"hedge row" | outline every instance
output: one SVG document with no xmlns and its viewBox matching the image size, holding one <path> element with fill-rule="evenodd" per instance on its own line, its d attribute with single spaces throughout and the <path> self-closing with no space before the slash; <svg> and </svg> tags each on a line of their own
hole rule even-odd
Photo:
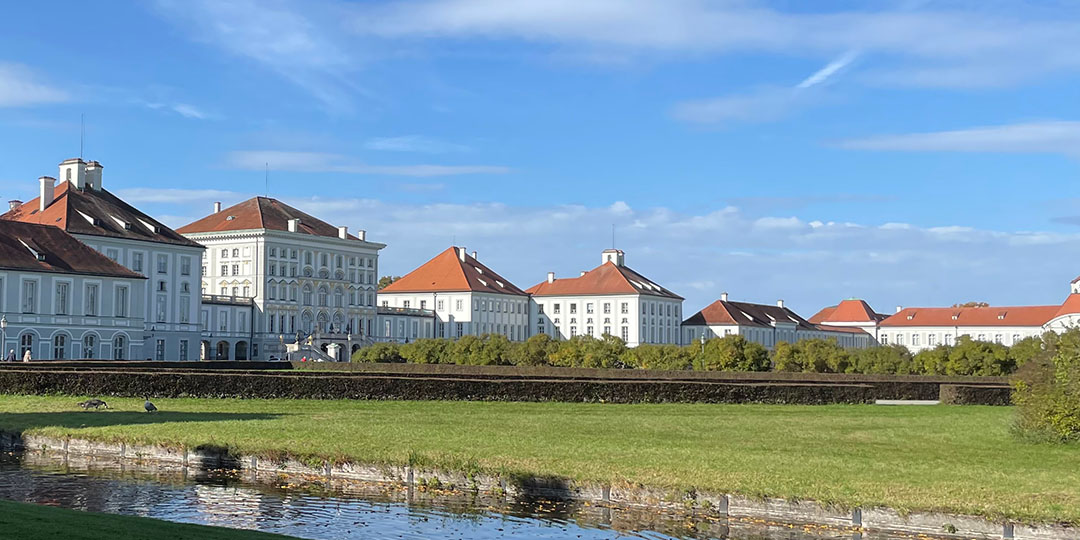
<svg viewBox="0 0 1080 540">
<path fill-rule="evenodd" d="M 812 339 L 793 343 L 779 343 L 771 354 L 762 346 L 735 334 L 687 346 L 645 344 L 629 349 L 620 338 L 608 336 L 598 339 L 584 335 L 558 342 L 545 334 L 535 335 L 522 343 L 515 343 L 500 335 L 466 336 L 454 341 L 443 339 L 421 339 L 408 344 L 381 343 L 358 350 L 352 357 L 353 362 L 533 366 L 718 371 L 888 374 L 994 376 L 1007 376 L 1046 348 L 1043 338 L 1029 338 L 1010 347 L 999 344 L 977 341 L 962 335 L 955 345 L 943 345 L 913 355 L 903 346 L 893 345 L 851 350 L 840 347 L 835 340 Z"/>
</svg>

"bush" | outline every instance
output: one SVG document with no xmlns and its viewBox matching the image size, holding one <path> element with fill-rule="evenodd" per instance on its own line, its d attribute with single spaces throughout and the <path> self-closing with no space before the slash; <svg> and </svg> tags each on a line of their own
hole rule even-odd
<svg viewBox="0 0 1080 540">
<path fill-rule="evenodd" d="M 384 363 L 405 361 L 400 354 L 400 345 L 393 343 L 383 343 L 379 342 L 367 347 L 363 347 L 354 352 L 351 358 L 351 362 L 369 362 L 373 363 L 378 362 Z"/>
<path fill-rule="evenodd" d="M 620 359 L 626 367 L 641 369 L 676 370 L 686 370 L 691 368 L 693 360 L 693 355 L 689 349 L 673 345 L 664 345 L 642 344 L 635 348 L 625 350 Z"/>
<path fill-rule="evenodd" d="M 550 365 L 550 361 L 549 357 L 558 347 L 558 343 L 551 339 L 549 335 L 545 333 L 532 336 L 525 342 L 517 345 L 510 351 L 510 362 L 515 365 L 522 366 L 539 366 Z"/>
<path fill-rule="evenodd" d="M 773 364 L 776 371 L 808 372 L 815 373 L 844 373 L 852 370 L 852 359 L 850 353 L 838 345 L 835 339 L 809 339 L 793 344 L 782 342 L 778 343 L 773 353 Z"/>
<path fill-rule="evenodd" d="M 698 369 L 709 371 L 768 371 L 771 366 L 767 350 L 760 344 L 746 340 L 743 336 L 735 335 L 729 335 L 722 338 L 714 338 L 705 342 L 704 349 Z"/>
<path fill-rule="evenodd" d="M 1054 339 L 1046 339 L 1045 351 L 1025 361 L 1013 381 L 1013 401 L 1018 407 L 1018 427 L 1021 433 L 1029 437 L 1063 442 L 1080 440 L 1080 329 L 1072 329 Z"/>
<path fill-rule="evenodd" d="M 869 374 L 912 374 L 916 372 L 912 356 L 906 347 L 898 345 L 878 346 L 852 351 L 852 371 L 856 373 Z"/>
</svg>

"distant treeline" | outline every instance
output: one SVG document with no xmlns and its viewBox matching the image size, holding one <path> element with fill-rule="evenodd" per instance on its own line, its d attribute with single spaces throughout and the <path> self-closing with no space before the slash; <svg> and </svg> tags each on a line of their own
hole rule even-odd
<svg viewBox="0 0 1080 540">
<path fill-rule="evenodd" d="M 512 342 L 502 335 L 490 334 L 483 336 L 464 336 L 456 340 L 438 339 L 421 339 L 407 344 L 379 343 L 359 350 L 351 357 L 354 362 L 405 362 L 423 364 L 501 365 L 674 370 L 841 373 L 957 375 L 1000 376 L 1010 374 L 1045 349 L 1043 338 L 1028 338 L 1009 347 L 999 344 L 972 340 L 964 335 L 954 345 L 942 345 L 913 355 L 903 345 L 879 346 L 863 349 L 843 349 L 834 340 L 808 339 L 793 344 L 780 342 L 772 353 L 760 345 L 735 334 L 685 346 L 644 344 L 630 349 L 619 337 L 607 336 L 598 339 L 586 336 L 557 341 L 542 333 L 520 343 Z"/>
</svg>

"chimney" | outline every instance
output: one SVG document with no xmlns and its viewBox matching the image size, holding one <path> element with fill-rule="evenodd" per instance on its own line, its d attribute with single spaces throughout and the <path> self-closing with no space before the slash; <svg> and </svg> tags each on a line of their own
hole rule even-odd
<svg viewBox="0 0 1080 540">
<path fill-rule="evenodd" d="M 53 202 L 56 179 L 48 176 L 43 176 L 39 178 L 39 211 L 44 211 Z"/>
<path fill-rule="evenodd" d="M 366 241 L 366 230 L 358 230 L 356 234 L 358 240 L 362 241 Z"/>
<path fill-rule="evenodd" d="M 339 239 L 347 239 L 348 237 L 348 227 L 346 226 L 340 226 L 336 229 L 338 229 L 338 235 Z"/>
<path fill-rule="evenodd" d="M 213 213 L 215 214 L 221 212 L 222 208 L 222 205 L 220 201 L 216 202 L 214 202 L 213 209 Z"/>
<path fill-rule="evenodd" d="M 553 272 L 548 272 L 547 275 L 547 282 L 552 284 L 555 280 L 555 273 Z"/>
<path fill-rule="evenodd" d="M 784 308 L 784 301 L 781 299 L 777 301 L 777 306 L 780 308 Z"/>
<path fill-rule="evenodd" d="M 301 220 L 297 218 L 293 218 L 288 220 L 288 232 L 297 232 Z"/>
<path fill-rule="evenodd" d="M 727 292 L 723 292 L 721 295 L 721 301 L 725 301 L 724 302 L 728 301 L 728 294 Z"/>
<path fill-rule="evenodd" d="M 581 277 L 585 276 L 587 272 L 585 271 L 580 271 L 579 277 Z"/>
<path fill-rule="evenodd" d="M 475 249 L 471 254 L 472 258 L 478 260 L 477 253 L 477 252 Z"/>
<path fill-rule="evenodd" d="M 86 184 L 86 163 L 80 158 L 72 158 L 64 161 L 59 165 L 60 180 L 73 184 L 76 189 L 83 189 Z"/>
<path fill-rule="evenodd" d="M 14 210 L 21 206 L 23 203 L 23 201 L 15 199 L 16 200 L 10 200 L 9 203 L 9 210 Z"/>
<path fill-rule="evenodd" d="M 464 247 L 459 247 L 458 250 L 458 254 L 459 258 L 462 262 L 466 260 L 466 248 Z"/>
<path fill-rule="evenodd" d="M 85 175 L 85 184 L 91 189 L 102 190 L 102 165 L 96 161 L 91 161 L 84 167 Z"/>
<path fill-rule="evenodd" d="M 896 305 L 896 313 L 900 313 L 903 309 L 903 307 L 898 305 L 897 307 Z"/>
</svg>

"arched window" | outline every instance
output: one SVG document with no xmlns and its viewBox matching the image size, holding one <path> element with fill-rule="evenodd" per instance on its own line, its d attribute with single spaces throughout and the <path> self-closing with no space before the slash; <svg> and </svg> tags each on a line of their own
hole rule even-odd
<svg viewBox="0 0 1080 540">
<path fill-rule="evenodd" d="M 302 327 L 303 331 L 308 334 L 312 333 L 313 327 L 313 321 L 312 316 L 310 312 L 304 312 L 301 317 Z"/>
<path fill-rule="evenodd" d="M 328 331 L 329 323 L 329 319 L 328 315 L 324 312 L 320 312 L 317 318 L 317 322 L 319 330 L 324 333 Z"/>
<path fill-rule="evenodd" d="M 88 359 L 94 359 L 95 357 L 96 336 L 92 334 L 86 334 L 83 339 L 83 358 Z"/>
<path fill-rule="evenodd" d="M 318 295 L 318 305 L 324 307 L 328 305 L 328 292 L 327 287 L 323 286 L 319 288 Z"/>
<path fill-rule="evenodd" d="M 53 337 L 53 359 L 60 360 L 66 359 L 66 336 L 62 334 L 59 334 Z"/>
<path fill-rule="evenodd" d="M 26 352 L 30 351 L 33 355 L 34 335 L 29 333 L 25 333 L 20 337 L 20 341 L 19 360 L 25 357 Z"/>
<path fill-rule="evenodd" d="M 334 305 L 339 308 L 344 307 L 344 293 L 342 288 L 338 287 L 334 293 Z"/>
<path fill-rule="evenodd" d="M 118 335 L 114 337 L 113 344 L 114 360 L 125 360 L 126 353 L 125 352 L 126 345 L 125 341 L 125 337 L 122 335 Z"/>
<path fill-rule="evenodd" d="M 308 306 L 312 305 L 312 300 L 313 302 L 312 295 L 313 293 L 311 285 L 305 285 L 303 289 L 303 304 Z"/>
<path fill-rule="evenodd" d="M 234 248 L 232 251 L 232 257 L 237 258 L 235 257 L 239 257 L 239 250 Z"/>
</svg>

